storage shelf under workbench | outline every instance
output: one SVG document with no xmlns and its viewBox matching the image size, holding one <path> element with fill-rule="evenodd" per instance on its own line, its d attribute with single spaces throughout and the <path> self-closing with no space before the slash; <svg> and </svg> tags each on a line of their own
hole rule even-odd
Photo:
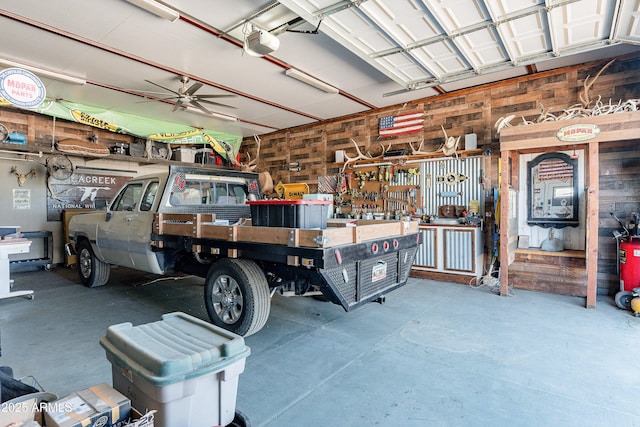
<svg viewBox="0 0 640 427">
<path fill-rule="evenodd" d="M 10 272 L 23 272 L 36 270 L 42 267 L 46 270 L 50 270 L 53 262 L 53 235 L 51 231 L 32 231 L 30 232 L 21 232 L 22 237 L 32 241 L 39 238 L 43 239 L 43 253 L 41 257 L 29 258 L 30 259 L 10 260 Z"/>
</svg>

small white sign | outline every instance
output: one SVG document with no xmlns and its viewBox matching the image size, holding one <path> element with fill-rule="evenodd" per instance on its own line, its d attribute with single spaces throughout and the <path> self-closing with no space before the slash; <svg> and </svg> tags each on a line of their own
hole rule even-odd
<svg viewBox="0 0 640 427">
<path fill-rule="evenodd" d="M 26 210 L 30 209 L 30 189 L 13 189 L 13 209 L 18 210 Z"/>
<path fill-rule="evenodd" d="M 36 107 L 42 103 L 46 96 L 46 90 L 44 85 L 40 79 L 34 74 L 29 71 L 19 68 L 8 68 L 0 72 L 0 96 L 10 103 L 18 107 L 25 108 L 32 108 Z"/>
<path fill-rule="evenodd" d="M 372 283 L 374 283 L 385 278 L 386 278 L 387 268 L 387 263 L 383 262 L 379 262 L 373 266 L 372 271 Z"/>
</svg>

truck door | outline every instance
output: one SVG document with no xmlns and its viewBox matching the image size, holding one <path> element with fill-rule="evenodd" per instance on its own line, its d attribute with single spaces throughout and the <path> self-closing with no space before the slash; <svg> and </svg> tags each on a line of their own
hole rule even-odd
<svg viewBox="0 0 640 427">
<path fill-rule="evenodd" d="M 153 207 L 157 204 L 156 199 L 160 181 L 155 180 L 148 182 L 137 182 L 129 183 L 118 195 L 110 207 L 108 220 L 98 225 L 97 236 L 99 246 L 106 261 L 113 264 L 158 274 L 162 273 L 156 253 L 151 250 L 150 241 L 150 234 L 152 230 L 153 212 Z"/>
<path fill-rule="evenodd" d="M 133 267 L 133 262 L 129 252 L 129 244 L 130 226 L 131 222 L 135 220 L 137 216 L 136 208 L 140 200 L 142 194 L 143 182 L 135 182 L 126 185 L 114 200 L 107 214 L 107 219 L 97 225 L 97 245 L 101 248 L 102 254 L 106 262 L 117 265 L 127 267 Z"/>
<path fill-rule="evenodd" d="M 128 249 L 133 267 L 138 270 L 161 274 L 162 270 L 158 261 L 159 252 L 153 252 L 150 243 L 150 234 L 152 230 L 153 216 L 154 209 L 152 209 L 156 202 L 159 185 L 159 181 L 151 181 L 145 186 L 138 209 L 134 210 L 134 214 L 129 221 L 129 234 Z"/>
</svg>

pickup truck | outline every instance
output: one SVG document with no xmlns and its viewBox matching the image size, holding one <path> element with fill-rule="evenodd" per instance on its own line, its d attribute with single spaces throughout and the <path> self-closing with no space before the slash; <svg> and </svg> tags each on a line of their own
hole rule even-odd
<svg viewBox="0 0 640 427">
<path fill-rule="evenodd" d="M 102 286 L 108 282 L 111 264 L 156 274 L 186 273 L 205 278 L 205 307 L 212 323 L 243 336 L 255 333 L 264 326 L 269 315 L 271 296 L 277 292 L 283 295 L 321 295 L 330 302 L 340 305 L 347 311 L 372 301 L 383 302 L 387 293 L 406 284 L 420 240 L 416 221 L 321 221 L 320 227 L 302 228 L 270 224 L 259 226 L 252 223 L 251 215 L 262 198 L 257 173 L 231 169 L 173 165 L 165 172 L 133 178 L 120 190 L 105 210 L 74 216 L 69 223 L 69 243 L 65 250 L 78 256 L 77 269 L 81 282 L 88 287 Z"/>
</svg>

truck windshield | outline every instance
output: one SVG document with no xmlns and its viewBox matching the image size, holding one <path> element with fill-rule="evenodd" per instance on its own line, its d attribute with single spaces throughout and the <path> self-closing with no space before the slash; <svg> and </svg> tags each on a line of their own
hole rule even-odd
<svg viewBox="0 0 640 427">
<path fill-rule="evenodd" d="M 226 205 L 242 204 L 246 203 L 248 191 L 247 186 L 244 182 L 238 182 L 216 181 L 187 179 L 177 185 L 174 185 L 171 191 L 168 203 L 169 206 L 190 206 L 213 205 Z"/>
</svg>

